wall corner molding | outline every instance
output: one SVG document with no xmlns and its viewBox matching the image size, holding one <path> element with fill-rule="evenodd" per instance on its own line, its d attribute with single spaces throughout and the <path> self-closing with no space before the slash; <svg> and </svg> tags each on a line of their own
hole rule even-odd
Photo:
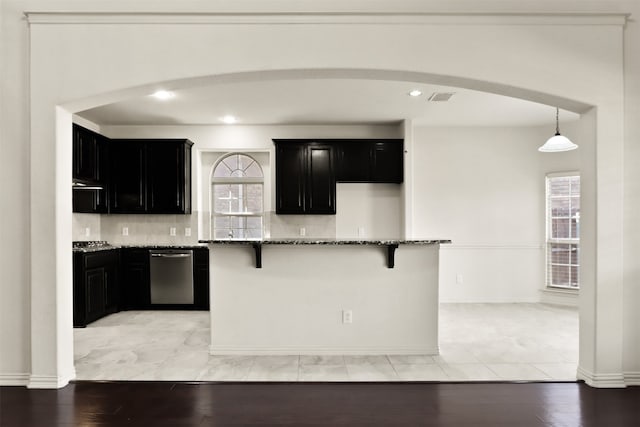
<svg viewBox="0 0 640 427">
<path fill-rule="evenodd" d="M 596 388 L 626 388 L 627 385 L 626 380 L 626 374 L 621 373 L 596 374 L 579 366 L 577 372 L 577 378 L 584 381 L 590 386 Z M 640 380 L 640 377 L 636 378 Z"/>
</svg>

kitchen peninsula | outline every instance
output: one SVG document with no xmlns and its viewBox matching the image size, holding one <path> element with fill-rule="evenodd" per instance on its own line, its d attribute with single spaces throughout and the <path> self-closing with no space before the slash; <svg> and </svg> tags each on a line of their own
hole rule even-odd
<svg viewBox="0 0 640 427">
<path fill-rule="evenodd" d="M 210 247 L 211 354 L 438 354 L 438 270 L 439 246 L 450 240 L 358 240 L 267 239 L 263 240 L 200 240 Z"/>
</svg>

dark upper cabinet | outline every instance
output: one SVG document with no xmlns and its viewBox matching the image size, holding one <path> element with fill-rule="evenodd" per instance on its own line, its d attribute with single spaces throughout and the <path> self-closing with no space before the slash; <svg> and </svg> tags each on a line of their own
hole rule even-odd
<svg viewBox="0 0 640 427">
<path fill-rule="evenodd" d="M 74 303 L 73 322 L 75 327 L 82 327 L 108 314 L 116 312 L 120 309 L 119 257 L 118 250 L 101 251 L 85 253 L 79 252 L 74 254 L 73 299 Z"/>
<path fill-rule="evenodd" d="M 369 182 L 371 177 L 371 143 L 358 141 L 350 142 L 346 141 L 338 144 L 337 155 L 338 160 L 337 175 L 337 181 L 342 182 L 349 182 L 360 183 Z"/>
<path fill-rule="evenodd" d="M 314 142 L 294 140 L 274 140 L 276 147 L 276 214 L 335 214 L 335 194 L 334 147 L 329 144 Z"/>
<path fill-rule="evenodd" d="M 146 213 L 146 143 L 134 140 L 112 140 L 110 146 L 111 161 L 110 170 L 109 207 L 111 213 Z"/>
<path fill-rule="evenodd" d="M 373 142 L 371 158 L 371 182 L 382 183 L 402 183 L 404 176 L 403 160 L 404 156 L 403 141 L 396 142 Z"/>
<path fill-rule="evenodd" d="M 73 128 L 73 212 L 90 213 L 108 213 L 107 193 L 108 183 L 108 168 L 109 147 L 107 138 L 74 123 Z"/>
<path fill-rule="evenodd" d="M 304 213 L 305 205 L 305 189 L 306 169 L 305 146 L 301 144 L 290 143 L 276 143 L 276 213 L 291 214 Z"/>
<path fill-rule="evenodd" d="M 100 189 L 87 189 L 73 188 L 73 212 L 78 213 L 108 213 L 108 204 L 106 188 Z"/>
<path fill-rule="evenodd" d="M 99 164 L 98 141 L 101 136 L 94 132 L 74 123 L 73 128 L 73 176 L 74 182 L 96 183 L 99 178 L 98 166 Z"/>
<path fill-rule="evenodd" d="M 147 144 L 147 207 L 149 213 L 191 213 L 191 144 L 184 141 L 157 141 Z"/>
<path fill-rule="evenodd" d="M 336 198 L 336 188 L 334 150 L 333 146 L 324 144 L 309 143 L 306 148 L 307 164 L 307 178 L 306 176 L 307 187 L 305 203 L 306 206 L 305 213 L 312 214 L 336 214 L 335 202 Z"/>
<path fill-rule="evenodd" d="M 110 196 L 110 213 L 191 214 L 191 150 L 192 142 L 183 139 L 159 140 L 130 140 L 119 139 L 111 141 L 110 150 L 111 163 Z"/>
<path fill-rule="evenodd" d="M 338 157 L 337 178 L 338 182 L 403 183 L 403 140 L 343 140 L 335 142 Z"/>
</svg>

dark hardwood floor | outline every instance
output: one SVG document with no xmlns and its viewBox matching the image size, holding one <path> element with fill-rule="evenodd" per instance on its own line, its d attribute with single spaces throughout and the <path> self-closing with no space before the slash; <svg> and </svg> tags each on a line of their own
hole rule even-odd
<svg viewBox="0 0 640 427">
<path fill-rule="evenodd" d="M 114 426 L 172 426 L 279 425 L 354 426 L 574 426 L 640 426 L 640 387 L 621 389 L 595 389 L 581 383 L 188 383 L 163 382 L 75 382 L 60 390 L 32 390 L 21 387 L 0 387 L 0 427 L 69 426 L 95 427 Z"/>
</svg>

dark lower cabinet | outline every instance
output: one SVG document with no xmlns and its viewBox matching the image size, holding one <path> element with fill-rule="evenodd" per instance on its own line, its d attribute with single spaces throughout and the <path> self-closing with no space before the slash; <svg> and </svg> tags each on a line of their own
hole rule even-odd
<svg viewBox="0 0 640 427">
<path fill-rule="evenodd" d="M 173 309 L 188 310 L 208 310 L 210 306 L 209 299 L 209 252 L 207 247 L 190 248 L 193 252 L 193 270 L 194 304 L 171 304 L 151 305 L 149 258 L 149 248 L 141 247 L 133 248 L 117 248 L 92 252 L 73 252 L 73 300 L 74 304 L 73 315 L 73 327 L 82 327 L 109 314 L 124 310 L 169 310 Z"/>
<path fill-rule="evenodd" d="M 194 258 L 194 309 L 209 310 L 210 306 L 210 298 L 209 291 L 210 287 L 209 252 L 208 248 L 198 248 L 193 250 Z"/>
<path fill-rule="evenodd" d="M 193 270 L 194 304 L 165 304 L 155 305 L 151 303 L 149 248 L 121 248 L 121 259 L 122 281 L 121 293 L 124 304 L 124 309 L 130 310 L 167 309 L 200 310 L 209 310 L 209 250 L 205 247 L 191 248 L 193 252 Z M 159 246 L 153 249 L 164 249 Z"/>
<path fill-rule="evenodd" d="M 119 270 L 119 260 L 118 249 L 84 253 L 78 252 L 74 253 L 74 275 L 73 286 L 74 308 L 73 318 L 74 327 L 82 327 L 100 318 L 119 310 L 120 297 Z"/>
<path fill-rule="evenodd" d="M 123 248 L 121 251 L 121 262 L 122 282 L 121 293 L 124 304 L 124 309 L 128 310 L 139 309 L 147 309 L 150 305 L 150 286 L 149 263 L 149 253 L 148 249 L 140 248 Z"/>
</svg>

